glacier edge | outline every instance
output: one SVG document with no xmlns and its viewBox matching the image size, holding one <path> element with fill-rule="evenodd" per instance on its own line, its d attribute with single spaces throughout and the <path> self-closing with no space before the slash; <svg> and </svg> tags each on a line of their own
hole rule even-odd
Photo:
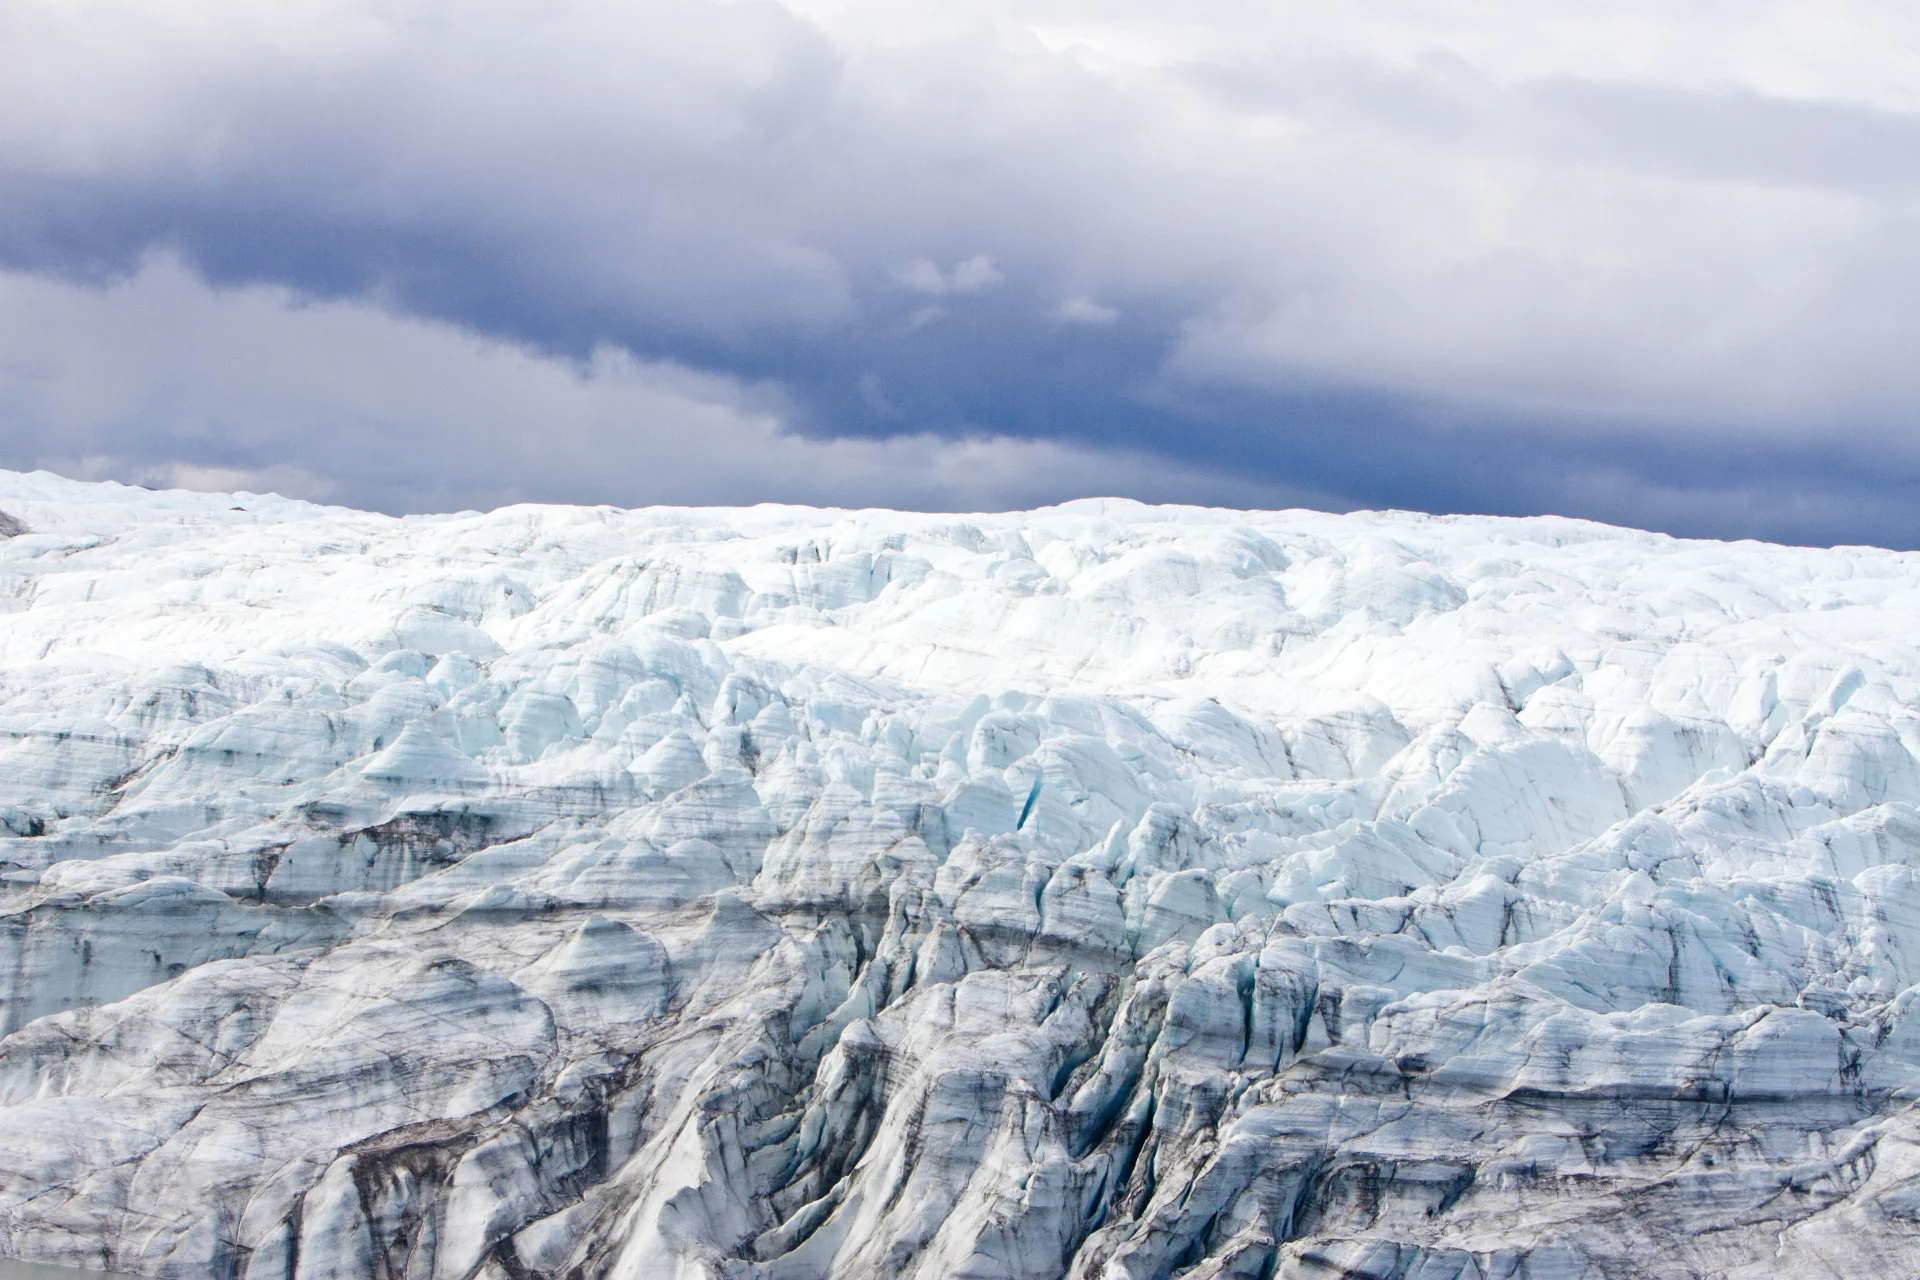
<svg viewBox="0 0 1920 1280">
<path fill-rule="evenodd" d="M 160 493 L 2 472 L 0 481 L 0 966 L 0 1255 L 142 1275 L 250 1280 L 750 1280 L 1355 1277 L 1910 1276 L 1920 1236 L 1920 555 L 1693 542 L 1568 520 L 1153 508 L 1107 499 L 1013 514 L 527 507 L 403 520 L 255 495 Z"/>
</svg>

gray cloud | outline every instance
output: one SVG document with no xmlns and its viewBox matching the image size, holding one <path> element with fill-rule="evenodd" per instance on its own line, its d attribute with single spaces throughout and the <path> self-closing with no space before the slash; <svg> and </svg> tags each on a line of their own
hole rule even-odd
<svg viewBox="0 0 1920 1280">
<path fill-rule="evenodd" d="M 775 501 L 969 510 L 1042 505 L 1094 491 L 1161 501 L 1228 501 L 1248 505 L 1328 505 L 1329 495 L 1158 462 L 1137 453 L 991 435 L 954 439 L 915 433 L 880 439 L 806 439 L 785 429 L 780 392 L 603 348 L 577 362 L 356 302 L 306 303 L 268 285 L 215 290 L 169 259 L 155 259 L 134 276 L 104 290 L 18 273 L 0 276 L 0 422 L 34 424 L 31 431 L 0 429 L 0 466 L 203 490 L 254 490 L 401 512 L 537 501 L 688 504 Z"/>
<path fill-rule="evenodd" d="M 80 6 L 25 0 L 0 12 L 0 253 L 6 446 L 14 457 L 113 458 L 112 467 L 295 468 L 311 488 L 382 505 L 478 505 L 531 486 L 543 497 L 643 501 L 646 466 L 591 467 L 620 434 L 601 413 L 664 424 L 672 397 L 774 434 L 792 464 L 749 475 L 685 452 L 683 489 L 720 499 L 807 488 L 793 468 L 827 467 L 814 489 L 842 500 L 996 505 L 1184 477 L 1182 496 L 1310 495 L 1327 504 L 1569 510 L 1737 535 L 1801 510 L 1786 537 L 1893 540 L 1906 480 L 1827 476 L 1790 462 L 1831 440 L 1908 475 L 1920 286 L 1912 196 L 1920 165 L 1920 18 L 1862 0 L 1821 8 L 1542 4 L 1520 23 L 1505 5 L 1218 4 L 1184 18 L 1149 4 L 646 0 L 645 4 L 330 0 L 280 7 L 211 0 L 185 11 L 119 0 Z M 312 375 L 294 343 L 300 302 L 363 333 L 415 316 L 442 340 L 536 370 L 490 398 L 466 389 L 477 368 L 441 356 L 396 363 L 370 340 L 327 348 L 335 383 Z M 28 307 L 87 308 L 119 325 L 111 378 L 53 358 Z M 282 344 L 245 367 L 179 347 L 207 308 L 271 313 Z M 1722 475 L 1711 460 L 1732 450 L 1778 461 L 1774 479 Z M 557 402 L 581 446 L 557 454 L 539 444 Z M 362 440 L 353 450 L 309 447 L 302 432 Z M 454 449 L 460 413 L 494 425 Z M 31 282 L 67 280 L 56 307 Z"/>
</svg>

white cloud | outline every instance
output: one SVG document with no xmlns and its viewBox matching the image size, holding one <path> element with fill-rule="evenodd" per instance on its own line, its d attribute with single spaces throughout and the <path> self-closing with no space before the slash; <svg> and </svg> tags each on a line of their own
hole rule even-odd
<svg viewBox="0 0 1920 1280">
<path fill-rule="evenodd" d="M 960 440 L 911 433 L 883 439 L 807 439 L 785 428 L 778 393 L 604 348 L 579 365 L 360 302 L 310 303 L 275 288 L 212 289 L 174 262 L 161 257 L 117 285 L 95 287 L 0 271 L 0 465 L 211 491 L 246 489 L 402 511 L 483 507 L 521 500 L 675 504 L 771 501 L 1001 510 L 1101 492 L 1178 501 L 1214 496 L 1266 505 L 1326 498 L 1250 484 L 1120 451 L 986 435 Z"/>
<path fill-rule="evenodd" d="M 895 278 L 903 286 L 914 291 L 932 295 L 939 295 L 948 292 L 948 282 L 938 266 L 928 259 L 917 259 L 896 271 Z"/>
<path fill-rule="evenodd" d="M 1103 326 L 1112 324 L 1118 319 L 1120 312 L 1115 308 L 1103 305 L 1085 297 L 1074 297 L 1063 302 L 1056 313 L 1060 319 L 1070 323 L 1093 326 Z"/>
<path fill-rule="evenodd" d="M 977 293 L 1004 283 L 1005 277 L 989 255 L 979 254 L 955 265 L 948 278 L 949 289 L 954 293 L 967 294 Z"/>
<path fill-rule="evenodd" d="M 1003 283 L 1005 278 L 992 257 L 985 254 L 977 254 L 954 265 L 950 271 L 944 272 L 932 261 L 924 258 L 917 259 L 894 272 L 897 282 L 911 290 L 931 295 L 976 294 Z"/>
</svg>

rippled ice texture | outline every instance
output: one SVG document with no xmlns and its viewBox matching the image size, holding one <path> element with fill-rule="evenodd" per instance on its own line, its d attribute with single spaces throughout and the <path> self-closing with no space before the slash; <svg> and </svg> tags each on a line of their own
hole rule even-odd
<svg viewBox="0 0 1920 1280">
<path fill-rule="evenodd" d="M 1204 511 L 1095 500 L 1023 515 L 537 508 L 401 520 L 258 497 L 169 494 L 0 474 L 0 505 L 24 530 L 0 541 L 0 1254 L 150 1276 L 272 1278 L 1260 1277 L 1908 1276 L 1920 1239 L 1920 557 L 1683 541 L 1571 521 Z"/>
</svg>

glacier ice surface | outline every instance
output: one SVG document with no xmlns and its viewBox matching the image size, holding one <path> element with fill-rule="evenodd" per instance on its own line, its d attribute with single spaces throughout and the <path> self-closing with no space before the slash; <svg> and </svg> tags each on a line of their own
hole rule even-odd
<svg viewBox="0 0 1920 1280">
<path fill-rule="evenodd" d="M 258 496 L 163 493 L 0 474 L 0 1255 L 149 1276 L 246 1280 L 770 1280 L 1351 1277 L 1910 1276 L 1920 1242 L 1920 556 L 1693 542 L 1568 520 L 1229 512 L 1090 500 L 1023 514 L 529 507 L 403 520 Z"/>
</svg>

